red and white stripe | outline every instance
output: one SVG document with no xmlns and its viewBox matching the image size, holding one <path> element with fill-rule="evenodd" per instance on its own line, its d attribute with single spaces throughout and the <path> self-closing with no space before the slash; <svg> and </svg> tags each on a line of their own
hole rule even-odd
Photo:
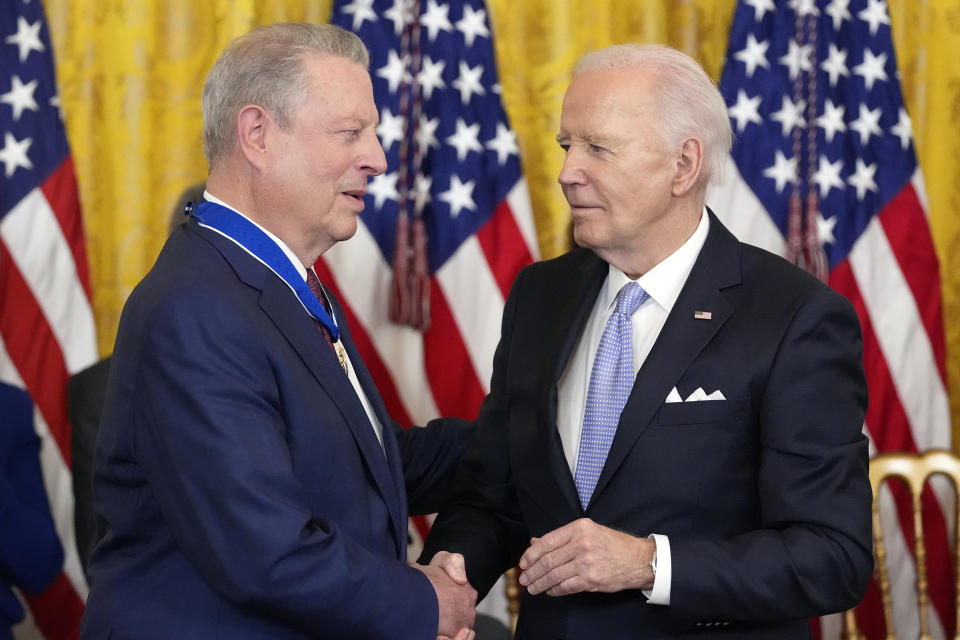
<svg viewBox="0 0 960 640">
<path fill-rule="evenodd" d="M 832 270 L 828 282 L 852 302 L 860 317 L 864 338 L 864 360 L 869 392 L 869 406 L 863 430 L 870 439 L 871 453 L 890 451 L 918 452 L 933 448 L 951 449 L 951 430 L 945 371 L 945 352 L 939 269 L 930 231 L 921 173 L 917 171 L 910 183 L 873 219 L 858 239 L 847 259 Z M 931 601 L 931 634 L 934 639 L 954 636 L 953 578 L 947 540 L 951 536 L 955 510 L 952 487 L 946 479 L 935 477 L 923 495 Z M 912 516 L 908 494 L 897 487 L 886 486 L 881 492 L 882 523 L 891 567 L 895 631 L 899 637 L 917 637 L 919 625 L 915 601 L 916 569 L 913 554 Z M 741 177 L 732 159 L 726 167 L 727 184 L 712 188 L 707 202 L 740 239 L 784 255 L 782 235 Z M 858 622 L 868 638 L 881 638 L 886 633 L 876 585 L 872 583 L 866 599 L 857 612 Z M 836 615 L 821 620 L 820 634 L 823 639 L 839 638 L 840 624 Z"/>
<path fill-rule="evenodd" d="M 67 414 L 67 381 L 70 375 L 97 361 L 96 343 L 84 239 L 72 161 L 68 158 L 38 189 L 34 189 L 0 221 L 0 380 L 27 390 L 35 405 L 35 428 L 42 441 L 41 460 L 44 481 L 53 517 L 65 553 L 64 573 L 44 594 L 25 596 L 31 615 L 16 630 L 16 638 L 76 638 L 87 590 L 75 541 L 70 453 L 71 429 Z"/>
<path fill-rule="evenodd" d="M 407 424 L 419 424 L 441 415 L 460 415 L 473 418 L 489 388 L 493 353 L 499 338 L 499 327 L 505 299 L 516 273 L 539 256 L 525 181 L 520 181 L 484 228 L 464 242 L 432 278 L 431 295 L 432 325 L 426 332 L 391 323 L 387 315 L 392 270 L 369 231 L 361 223 L 354 238 L 336 245 L 321 258 L 319 267 L 330 275 L 333 291 L 345 306 L 352 331 L 366 363 L 373 369 L 381 369 L 386 379 L 373 375 L 393 417 Z"/>
</svg>

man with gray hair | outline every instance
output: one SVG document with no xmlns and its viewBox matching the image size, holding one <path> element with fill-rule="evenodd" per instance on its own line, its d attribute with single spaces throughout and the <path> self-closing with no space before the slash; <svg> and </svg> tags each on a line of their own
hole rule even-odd
<svg viewBox="0 0 960 640">
<path fill-rule="evenodd" d="M 481 412 L 475 441 L 462 460 L 452 499 L 436 520 L 421 559 L 444 559 L 450 551 L 464 554 L 469 582 L 483 595 L 503 570 L 518 563 L 523 596 L 516 637 L 530 639 L 709 637 L 789 639 L 810 637 L 807 618 L 849 608 L 861 599 L 872 569 L 867 443 L 861 432 L 867 401 L 858 317 L 845 298 L 783 259 L 738 241 L 705 205 L 707 183 L 718 174 L 731 145 L 731 129 L 722 96 L 695 60 L 668 47 L 623 45 L 587 55 L 579 63 L 563 102 L 558 141 L 566 156 L 558 178 L 570 208 L 577 251 L 528 267 L 518 276 L 506 304 L 490 392 Z"/>
<path fill-rule="evenodd" d="M 402 430 L 390 417 L 352 340 L 338 301 L 322 287 L 312 266 L 327 249 L 355 233 L 368 178 L 387 169 L 375 131 L 378 118 L 363 43 L 353 34 L 331 25 L 277 24 L 256 29 L 230 43 L 210 72 L 203 91 L 204 139 L 210 170 L 203 201 L 191 210 L 192 219 L 174 231 L 150 272 L 131 294 L 120 321 L 94 463 L 95 508 L 103 535 L 88 563 L 91 586 L 82 633 L 84 638 L 191 639 L 299 638 L 432 639 L 438 635 L 470 640 L 476 594 L 456 572 L 456 559 L 445 567 L 407 565 L 407 513 L 430 513 L 443 504 L 452 474 L 473 430 L 452 422 Z"/>
</svg>

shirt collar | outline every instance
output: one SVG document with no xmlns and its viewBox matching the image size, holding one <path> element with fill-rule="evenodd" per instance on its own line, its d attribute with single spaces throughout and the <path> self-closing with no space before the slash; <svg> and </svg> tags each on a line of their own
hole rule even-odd
<svg viewBox="0 0 960 640">
<path fill-rule="evenodd" d="M 709 217 L 704 207 L 699 224 L 690 238 L 675 251 L 635 281 L 648 293 L 648 296 L 669 314 L 680 293 L 705 241 L 709 228 Z M 633 280 L 622 271 L 613 265 L 609 265 L 606 285 L 603 294 L 603 309 L 612 308 L 615 303 L 616 297 L 622 287 Z"/>
<path fill-rule="evenodd" d="M 307 268 L 301 264 L 298 258 L 286 244 L 271 232 L 235 208 L 205 190 L 203 196 L 205 200 L 221 205 L 233 211 L 253 224 L 267 235 L 271 240 L 275 242 L 291 262 L 305 281 L 307 277 Z"/>
</svg>

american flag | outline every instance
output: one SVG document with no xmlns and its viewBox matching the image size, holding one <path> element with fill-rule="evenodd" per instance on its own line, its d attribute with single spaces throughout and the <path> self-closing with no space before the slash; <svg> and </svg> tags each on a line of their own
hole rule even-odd
<svg viewBox="0 0 960 640">
<path fill-rule="evenodd" d="M 359 34 L 371 52 L 370 70 L 381 121 L 377 130 L 388 161 L 388 172 L 370 180 L 357 236 L 327 252 L 318 263 L 318 274 L 345 304 L 347 319 L 354 337 L 393 418 L 405 425 L 420 424 L 439 415 L 474 418 L 488 389 L 504 302 L 516 273 L 539 256 L 527 187 L 522 175 L 518 147 L 502 104 L 488 13 L 483 1 L 356 0 L 334 2 L 332 22 Z M 428 522 L 414 518 L 414 538 L 426 536 Z"/>
<path fill-rule="evenodd" d="M 64 128 L 55 75 L 51 43 L 41 1 L 8 0 L 0 4 L 0 380 L 27 390 L 34 402 L 35 428 L 42 440 L 41 461 L 45 485 L 66 558 L 62 575 L 45 593 L 26 597 L 28 618 L 17 630 L 17 638 L 76 638 L 87 590 L 75 544 L 70 463 L 71 428 L 67 416 L 67 376 L 93 363 L 97 357 L 89 275 L 74 170 Z M 0 406 L 0 426 L 5 412 Z"/>
<path fill-rule="evenodd" d="M 930 230 L 922 178 L 917 162 L 910 121 L 902 97 L 886 1 L 880 0 L 740 0 L 733 19 L 721 89 L 727 101 L 735 138 L 724 184 L 708 193 L 708 202 L 742 240 L 768 248 L 821 273 L 833 287 L 848 297 L 859 313 L 864 335 L 864 358 L 870 397 L 864 429 L 874 452 L 951 448 L 951 433 L 945 377 L 945 350 L 938 265 Z M 909 503 L 896 487 L 881 493 L 888 553 L 891 558 L 895 631 L 899 637 L 917 637 L 919 628 L 914 591 L 916 574 Z M 954 508 L 952 493 L 945 480 L 939 477 L 923 496 L 927 521 L 933 638 L 954 637 L 954 613 L 951 563 L 946 542 Z M 860 628 L 871 638 L 883 638 L 885 631 L 876 583 L 872 583 L 866 599 L 857 612 Z M 839 637 L 839 618 L 831 615 L 813 626 L 825 638 Z"/>
</svg>

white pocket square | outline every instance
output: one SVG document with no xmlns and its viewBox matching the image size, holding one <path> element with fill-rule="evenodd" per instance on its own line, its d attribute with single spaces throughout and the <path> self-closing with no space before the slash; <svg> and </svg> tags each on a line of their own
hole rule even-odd
<svg viewBox="0 0 960 640">
<path fill-rule="evenodd" d="M 709 394 L 704 391 L 702 387 L 699 387 L 694 391 L 683 401 L 676 387 L 674 387 L 667 396 L 665 403 L 690 402 L 724 400 L 726 399 L 722 392 L 718 389 Z"/>
</svg>

